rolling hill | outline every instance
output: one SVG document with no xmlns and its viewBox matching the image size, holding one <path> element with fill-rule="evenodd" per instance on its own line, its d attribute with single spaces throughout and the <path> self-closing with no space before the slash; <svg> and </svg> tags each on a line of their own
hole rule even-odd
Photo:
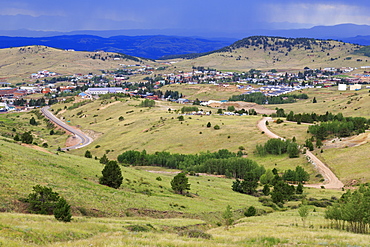
<svg viewBox="0 0 370 247">
<path fill-rule="evenodd" d="M 367 65 L 368 57 L 358 54 L 354 54 L 355 51 L 360 49 L 362 46 L 331 40 L 320 40 L 304 38 L 289 38 L 258 36 L 253 36 L 238 41 L 229 46 L 223 48 L 212 52 L 200 54 L 190 54 L 182 56 L 184 60 L 173 60 L 178 62 L 175 66 L 180 67 L 201 66 L 214 68 L 224 70 L 245 71 L 251 69 L 255 69 L 268 70 L 272 69 L 283 70 L 301 70 L 305 67 L 314 68 L 337 67 L 357 67 Z"/>
<path fill-rule="evenodd" d="M 98 73 L 102 70 L 119 68 L 121 64 L 154 64 L 153 61 L 138 58 L 122 54 L 103 52 L 89 52 L 69 51 L 42 46 L 36 46 L 15 47 L 0 50 L 0 80 L 5 80 L 9 82 L 27 82 L 31 74 L 43 70 L 49 70 L 49 71 L 64 75 Z"/>
</svg>

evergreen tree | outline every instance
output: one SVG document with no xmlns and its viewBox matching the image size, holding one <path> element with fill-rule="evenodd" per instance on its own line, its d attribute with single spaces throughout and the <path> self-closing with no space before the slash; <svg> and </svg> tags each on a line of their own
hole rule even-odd
<svg viewBox="0 0 370 247">
<path fill-rule="evenodd" d="M 314 96 L 312 103 L 317 103 L 317 101 L 315 97 Z"/>
<path fill-rule="evenodd" d="M 233 214 L 231 210 L 232 209 L 230 205 L 229 204 L 226 208 L 226 209 L 223 214 L 224 215 L 222 215 L 225 221 L 226 229 L 228 229 L 230 225 L 231 226 L 234 221 L 233 216 Z"/>
<path fill-rule="evenodd" d="M 87 149 L 84 156 L 87 158 L 92 158 L 92 155 L 90 151 L 88 150 Z"/>
<path fill-rule="evenodd" d="M 37 185 L 32 188 L 34 192 L 29 194 L 26 200 L 29 204 L 29 209 L 32 213 L 43 214 L 52 214 L 56 204 L 60 198 L 58 193 L 57 192 L 53 192 L 51 188 L 45 186 Z"/>
<path fill-rule="evenodd" d="M 300 182 L 299 182 L 297 187 L 296 188 L 296 194 L 302 194 L 303 192 L 303 184 Z"/>
<path fill-rule="evenodd" d="M 15 140 L 13 141 L 20 141 L 19 135 L 17 134 L 16 134 L 13 139 Z"/>
<path fill-rule="evenodd" d="M 270 193 L 270 188 L 268 184 L 265 184 L 262 191 L 265 196 L 268 196 Z"/>
<path fill-rule="evenodd" d="M 31 132 L 29 131 L 30 132 L 26 132 L 22 134 L 21 139 L 22 142 L 28 144 L 32 144 L 33 140 L 33 138 Z"/>
<path fill-rule="evenodd" d="M 31 118 L 29 123 L 31 124 L 29 125 L 37 126 L 38 124 L 33 116 L 32 118 Z"/>
<path fill-rule="evenodd" d="M 188 182 L 188 177 L 187 179 L 185 172 L 184 174 L 183 172 L 178 174 L 172 179 L 171 183 L 171 187 L 176 193 L 183 194 L 185 190 L 190 190 L 190 185 Z"/>
<path fill-rule="evenodd" d="M 99 162 L 102 164 L 106 164 L 110 161 L 109 160 L 106 155 L 105 153 L 100 159 Z"/>
<path fill-rule="evenodd" d="M 102 177 L 100 177 L 99 182 L 100 184 L 108 186 L 116 189 L 119 188 L 122 183 L 123 179 L 120 167 L 116 161 L 108 161 L 103 170 L 102 171 Z"/>
<path fill-rule="evenodd" d="M 70 206 L 62 196 L 58 201 L 55 206 L 54 213 L 54 217 L 59 221 L 66 222 L 70 222 L 72 218 L 72 216 Z"/>
<path fill-rule="evenodd" d="M 244 215 L 247 217 L 255 216 L 257 211 L 256 212 L 256 208 L 252 206 L 251 206 L 246 210 L 248 211 L 244 212 Z"/>
<path fill-rule="evenodd" d="M 212 127 L 211 126 L 211 123 L 209 121 L 206 126 L 208 128 Z"/>
</svg>

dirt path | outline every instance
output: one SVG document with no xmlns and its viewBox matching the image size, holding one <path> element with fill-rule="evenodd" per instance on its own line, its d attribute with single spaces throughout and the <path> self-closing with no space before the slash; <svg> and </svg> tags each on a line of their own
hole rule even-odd
<svg viewBox="0 0 370 247">
<path fill-rule="evenodd" d="M 322 185 L 323 186 L 328 189 L 341 189 L 344 185 L 328 167 L 321 161 L 311 152 L 310 151 L 306 151 L 306 156 L 309 162 L 311 162 L 322 175 L 325 179 L 324 183 L 320 184 L 308 184 L 304 187 L 321 188 Z M 270 117 L 263 117 L 259 122 L 258 120 L 257 126 L 260 130 L 264 132 L 267 136 L 271 138 L 275 138 L 284 139 L 269 130 L 266 125 L 266 122 L 272 120 L 272 118 Z"/>
</svg>

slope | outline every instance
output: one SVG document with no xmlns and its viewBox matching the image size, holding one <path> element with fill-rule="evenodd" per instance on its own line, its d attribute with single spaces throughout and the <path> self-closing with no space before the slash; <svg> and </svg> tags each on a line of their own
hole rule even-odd
<svg viewBox="0 0 370 247">
<path fill-rule="evenodd" d="M 102 70 L 119 68 L 121 64 L 139 64 L 144 62 L 151 65 L 153 62 L 125 55 L 105 52 L 88 52 L 68 51 L 42 46 L 27 46 L 25 47 L 16 47 L 0 50 L 0 78 L 9 82 L 27 82 L 32 73 L 36 73 L 41 70 L 49 70 L 49 71 L 64 75 L 98 73 Z"/>
<path fill-rule="evenodd" d="M 354 51 L 358 50 L 362 46 L 331 40 L 319 40 L 304 38 L 289 38 L 258 36 L 253 36 L 238 41 L 231 45 L 216 51 L 203 54 L 196 54 L 184 56 L 186 58 L 195 58 L 193 59 L 177 60 L 176 66 L 183 68 L 191 66 L 201 66 L 214 68 L 224 70 L 245 71 L 251 69 L 256 69 L 267 70 L 271 69 L 284 70 L 301 70 L 305 67 L 313 68 L 338 67 L 357 67 L 365 65 L 368 58 L 362 55 L 353 55 Z"/>
</svg>

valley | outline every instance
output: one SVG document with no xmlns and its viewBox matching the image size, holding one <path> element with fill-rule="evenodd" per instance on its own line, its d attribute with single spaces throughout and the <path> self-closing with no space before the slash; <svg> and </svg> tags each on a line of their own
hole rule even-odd
<svg viewBox="0 0 370 247">
<path fill-rule="evenodd" d="M 342 196 L 345 192 L 352 204 L 352 197 L 346 191 L 359 189 L 365 204 L 370 176 L 368 171 L 369 129 L 370 123 L 368 75 L 368 57 L 356 51 L 362 46 L 332 40 L 288 39 L 277 37 L 252 36 L 216 51 L 177 57 L 157 61 L 115 53 L 66 51 L 43 46 L 28 46 L 0 50 L 0 76 L 4 82 L 0 90 L 2 101 L 0 119 L 0 245 L 9 246 L 268 246 L 294 245 L 313 246 L 331 245 L 346 246 L 351 245 L 366 246 L 370 239 L 368 232 L 356 233 L 335 228 L 336 219 L 331 218 L 330 211 L 344 201 Z M 51 215 L 31 214 L 29 196 L 35 185 L 47 186 L 68 201 L 73 218 L 71 222 L 60 222 Z M 117 165 L 123 178 L 118 188 L 102 185 L 103 170 L 113 163 Z M 174 188 L 175 176 L 183 174 L 190 188 L 180 192 Z M 69 127 L 61 128 L 53 124 L 49 111 Z M 353 221 L 338 219 L 343 225 L 350 226 Z M 309 126 L 321 126 L 321 132 L 317 133 Z M 331 123 L 334 129 L 323 132 Z M 77 137 L 72 133 L 84 133 Z"/>
</svg>

